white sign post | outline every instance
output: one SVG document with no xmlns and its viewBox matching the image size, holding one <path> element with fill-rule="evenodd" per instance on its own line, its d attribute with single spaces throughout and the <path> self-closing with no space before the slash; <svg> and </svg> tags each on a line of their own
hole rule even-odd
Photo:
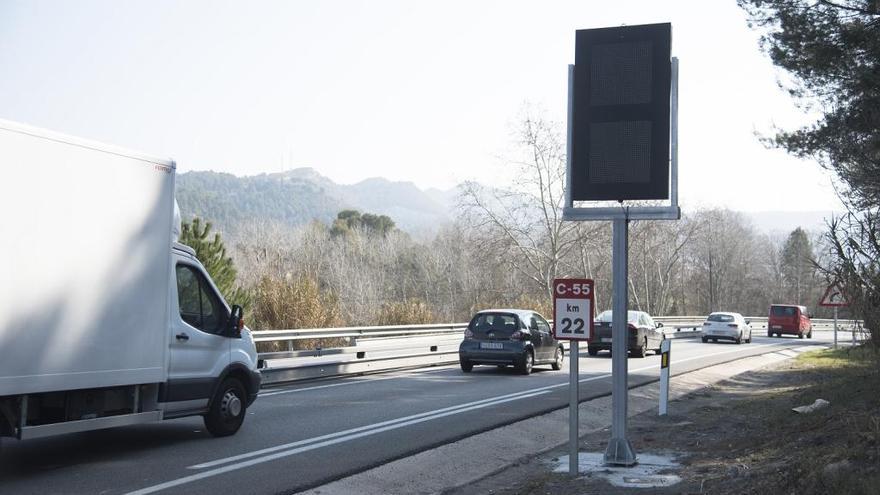
<svg viewBox="0 0 880 495">
<path fill-rule="evenodd" d="M 589 341 L 593 334 L 593 281 L 588 279 L 555 279 L 553 284 L 554 330 L 554 335 L 557 340 L 570 340 L 569 358 L 570 362 L 570 402 L 569 407 L 570 427 L 569 474 L 575 477 L 578 473 L 578 457 L 579 423 L 578 413 L 579 395 L 579 340 Z"/>
</svg>

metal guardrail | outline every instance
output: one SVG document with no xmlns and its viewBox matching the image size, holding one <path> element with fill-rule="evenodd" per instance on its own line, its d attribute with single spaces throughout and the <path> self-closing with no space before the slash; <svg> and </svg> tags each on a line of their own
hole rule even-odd
<svg viewBox="0 0 880 495">
<path fill-rule="evenodd" d="M 406 325 L 258 331 L 253 332 L 255 342 L 282 342 L 288 350 L 259 353 L 264 384 L 270 384 L 334 376 L 371 373 L 413 367 L 453 364 L 458 362 L 458 347 L 467 323 L 449 324 Z M 667 338 L 699 338 L 704 316 L 668 316 L 654 318 L 656 322 L 662 323 Z M 341 339 L 347 339 L 350 345 L 345 347 L 317 348 L 309 350 L 294 350 L 295 342 L 301 340 Z M 812 319 L 815 330 L 829 330 L 833 328 L 833 320 Z M 754 331 L 767 327 L 767 317 L 748 317 Z M 861 328 L 860 322 L 850 323 L 839 319 L 838 328 L 847 331 Z"/>
</svg>

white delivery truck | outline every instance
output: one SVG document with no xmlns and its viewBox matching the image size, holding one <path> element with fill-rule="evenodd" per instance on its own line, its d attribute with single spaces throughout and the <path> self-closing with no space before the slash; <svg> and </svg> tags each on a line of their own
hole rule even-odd
<svg viewBox="0 0 880 495">
<path fill-rule="evenodd" d="M 242 424 L 247 406 L 256 398 L 260 384 L 255 345 L 238 306 L 228 307 L 191 248 L 177 243 L 172 231 L 180 226 L 175 216 L 175 163 L 129 151 L 0 120 L 0 163 L 4 187 L 0 197 L 0 358 L 0 435 L 24 439 L 202 414 L 207 430 L 217 436 L 233 435 Z"/>
</svg>

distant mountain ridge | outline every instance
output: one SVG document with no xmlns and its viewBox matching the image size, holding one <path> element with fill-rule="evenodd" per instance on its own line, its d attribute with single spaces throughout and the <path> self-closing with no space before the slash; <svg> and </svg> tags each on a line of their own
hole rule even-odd
<svg viewBox="0 0 880 495">
<path fill-rule="evenodd" d="M 311 168 L 298 168 L 284 172 L 242 177 L 210 171 L 197 171 L 180 174 L 177 178 L 177 197 L 184 220 L 196 216 L 212 221 L 218 230 L 229 233 L 238 232 L 243 224 L 256 219 L 295 227 L 315 220 L 330 224 L 340 210 L 350 209 L 390 216 L 401 230 L 416 234 L 431 233 L 452 220 L 455 190 L 444 191 L 435 189 L 424 191 L 410 182 L 396 182 L 381 178 L 372 178 L 350 185 L 339 185 Z"/>
<path fill-rule="evenodd" d="M 423 191 L 411 182 L 398 182 L 380 178 L 370 178 L 351 185 L 338 184 L 312 168 L 304 167 L 277 173 L 240 177 L 231 174 L 208 171 L 196 171 L 179 174 L 177 178 L 177 196 L 183 218 L 188 219 L 198 216 L 212 222 L 220 232 L 235 234 L 248 222 L 264 221 L 295 227 L 315 221 L 330 224 L 340 210 L 349 209 L 390 216 L 399 228 L 411 234 L 430 236 L 455 217 L 457 189 L 443 190 L 432 188 Z M 816 232 L 826 230 L 825 219 L 831 217 L 832 212 L 816 211 L 791 212 L 766 211 L 762 212 L 743 212 L 753 223 L 757 229 L 765 233 L 786 235 L 797 227 Z"/>
</svg>

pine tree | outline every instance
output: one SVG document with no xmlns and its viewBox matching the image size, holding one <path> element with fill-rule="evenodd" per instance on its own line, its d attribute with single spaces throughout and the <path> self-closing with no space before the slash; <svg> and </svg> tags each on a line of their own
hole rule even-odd
<svg viewBox="0 0 880 495">
<path fill-rule="evenodd" d="M 219 233 L 214 233 L 213 238 L 210 238 L 212 225 L 209 221 L 202 224 L 201 218 L 194 217 L 192 222 L 183 222 L 179 241 L 195 250 L 196 256 L 205 268 L 219 290 L 230 305 L 236 304 L 246 308 L 250 307 L 251 297 L 249 293 L 236 285 L 237 272 L 231 257 L 227 256 L 227 251 Z"/>
<path fill-rule="evenodd" d="M 790 233 L 782 249 L 781 258 L 782 278 L 796 304 L 803 304 L 811 290 L 814 283 L 816 272 L 813 262 L 815 258 L 811 241 L 804 230 L 799 227 Z"/>
</svg>

